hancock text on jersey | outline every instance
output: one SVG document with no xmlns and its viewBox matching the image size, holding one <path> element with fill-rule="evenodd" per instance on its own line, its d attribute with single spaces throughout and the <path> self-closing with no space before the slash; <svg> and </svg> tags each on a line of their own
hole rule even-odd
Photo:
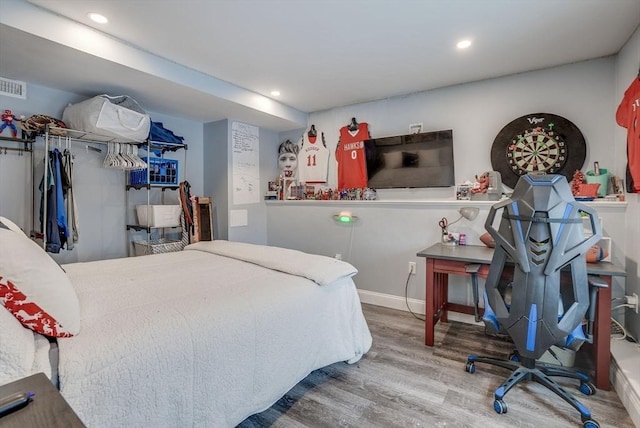
<svg viewBox="0 0 640 428">
<path fill-rule="evenodd" d="M 360 142 L 348 143 L 343 146 L 343 150 L 346 151 L 363 148 L 364 146 L 364 141 L 358 141 Z"/>
</svg>

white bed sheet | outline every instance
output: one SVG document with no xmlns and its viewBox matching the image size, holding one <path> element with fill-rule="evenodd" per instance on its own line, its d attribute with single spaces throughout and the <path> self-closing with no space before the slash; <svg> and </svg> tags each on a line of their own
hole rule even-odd
<svg viewBox="0 0 640 428">
<path fill-rule="evenodd" d="M 78 293 L 81 309 L 81 332 L 75 337 L 59 339 L 59 379 L 62 394 L 88 427 L 134 426 L 139 427 L 232 427 L 250 415 L 268 408 L 313 370 L 340 361 L 356 362 L 371 347 L 371 338 L 353 281 L 347 277 L 322 287 L 309 280 L 230 258 L 199 251 L 182 252 L 68 265 L 64 267 Z"/>
</svg>

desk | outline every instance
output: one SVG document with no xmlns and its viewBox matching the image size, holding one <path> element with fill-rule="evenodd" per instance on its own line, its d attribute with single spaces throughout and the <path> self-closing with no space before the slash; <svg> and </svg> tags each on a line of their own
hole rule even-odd
<svg viewBox="0 0 640 428">
<path fill-rule="evenodd" d="M 34 375 L 0 386 L 0 397 L 4 397 L 17 392 L 36 392 L 33 401 L 24 407 L 0 418 L 0 425 L 4 428 L 22 428 L 26 427 L 35 428 L 84 428 L 85 426 L 52 383 L 42 372 Z"/>
<path fill-rule="evenodd" d="M 434 346 L 434 328 L 437 321 L 447 322 L 447 311 L 452 311 L 473 314 L 473 307 L 453 304 L 448 302 L 448 274 L 469 276 L 465 269 L 467 264 L 480 264 L 481 268 L 478 273 L 478 277 L 486 279 L 493 255 L 493 249 L 483 246 L 445 246 L 438 243 L 417 253 L 417 257 L 426 257 L 425 346 Z M 626 272 L 618 266 L 608 262 L 587 263 L 587 271 L 589 275 L 598 275 L 608 286 L 599 289 L 596 307 L 593 346 L 595 365 L 594 383 L 598 389 L 609 390 L 610 344 L 611 290 L 613 276 L 626 276 Z"/>
</svg>

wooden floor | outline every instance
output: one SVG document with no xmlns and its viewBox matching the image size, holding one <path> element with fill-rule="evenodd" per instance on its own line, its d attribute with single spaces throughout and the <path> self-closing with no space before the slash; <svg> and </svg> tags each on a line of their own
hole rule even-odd
<svg viewBox="0 0 640 428">
<path fill-rule="evenodd" d="M 510 342 L 485 336 L 482 327 L 459 323 L 439 324 L 436 330 L 436 347 L 424 347 L 424 324 L 406 312 L 363 304 L 364 313 L 373 336 L 372 348 L 361 361 L 353 365 L 338 363 L 313 372 L 270 408 L 243 421 L 238 427 L 488 427 L 582 427 L 578 411 L 537 383 L 527 382 L 513 388 L 505 397 L 508 408 L 507 414 L 499 415 L 493 410 L 493 391 L 509 376 L 507 370 L 477 363 L 475 375 L 464 371 L 467 354 L 506 356 L 512 350 Z M 594 396 L 585 396 L 576 389 L 577 381 L 558 381 L 590 410 L 601 427 L 634 428 L 633 422 L 614 391 L 598 391 Z"/>
</svg>

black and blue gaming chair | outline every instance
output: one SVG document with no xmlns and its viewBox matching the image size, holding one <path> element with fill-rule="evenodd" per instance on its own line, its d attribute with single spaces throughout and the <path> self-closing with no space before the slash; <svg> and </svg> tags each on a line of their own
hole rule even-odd
<svg viewBox="0 0 640 428">
<path fill-rule="evenodd" d="M 571 341 L 582 336 L 582 324 L 590 304 L 590 294 L 585 255 L 586 251 L 600 240 L 602 233 L 596 211 L 575 201 L 565 177 L 561 175 L 525 175 L 520 178 L 510 199 L 499 202 L 492 207 L 486 220 L 485 228 L 497 243 L 485 286 L 485 323 L 489 330 L 506 332 L 513 340 L 516 350 L 507 360 L 469 355 L 466 367 L 466 372 L 475 373 L 475 362 L 487 363 L 512 370 L 512 374 L 495 392 L 494 408 L 498 414 L 507 413 L 507 406 L 503 399 L 510 389 L 522 380 L 539 382 L 559 396 L 579 411 L 584 428 L 596 428 L 600 425 L 592 418 L 589 410 L 554 381 L 549 376 L 571 377 L 580 381 L 579 390 L 588 396 L 596 392 L 587 375 L 570 369 L 536 362 L 553 345 L 571 345 Z M 583 217 L 589 218 L 593 235 L 585 238 Z M 493 227 L 495 215 L 501 210 L 502 216 L 497 230 Z"/>
</svg>

